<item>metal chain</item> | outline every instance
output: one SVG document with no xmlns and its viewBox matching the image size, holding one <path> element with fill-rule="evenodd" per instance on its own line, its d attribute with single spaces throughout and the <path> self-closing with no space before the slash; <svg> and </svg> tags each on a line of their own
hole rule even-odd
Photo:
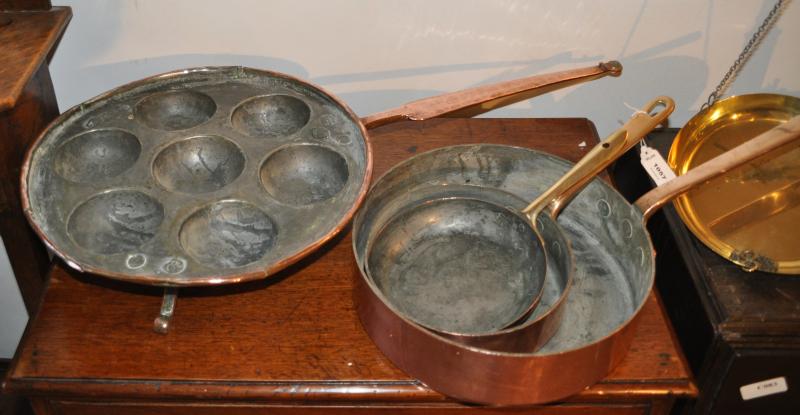
<svg viewBox="0 0 800 415">
<path fill-rule="evenodd" d="M 757 46 L 769 30 L 777 17 L 784 3 L 784 0 L 778 0 L 746 45 L 736 60 L 712 93 L 709 96 L 706 102 L 701 106 L 701 110 L 714 104 L 720 97 L 729 84 L 738 73 L 743 65 L 749 58 L 752 53 L 752 49 Z"/>
</svg>

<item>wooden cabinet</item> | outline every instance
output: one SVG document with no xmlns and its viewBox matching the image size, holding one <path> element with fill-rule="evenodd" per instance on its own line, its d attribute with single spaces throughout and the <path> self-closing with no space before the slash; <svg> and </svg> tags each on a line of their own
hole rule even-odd
<svg viewBox="0 0 800 415">
<path fill-rule="evenodd" d="M 759 272 L 748 273 L 713 252 L 691 234 L 670 205 L 650 221 L 651 234 L 660 236 L 653 241 L 659 254 L 657 258 L 657 284 L 691 367 L 695 371 L 700 392 L 698 399 L 689 403 L 683 412 L 701 414 L 759 414 L 795 414 L 800 412 L 800 326 L 800 277 Z M 631 200 L 653 186 L 639 166 L 638 156 L 630 154 L 617 164 L 616 179 L 622 190 Z M 740 390 L 741 386 L 783 376 L 789 385 L 788 391 L 755 399 L 743 400 Z M 648 142 L 666 156 L 677 130 L 669 129 L 649 135 Z"/>
<path fill-rule="evenodd" d="M 0 92 L 0 232 L 28 312 L 32 314 L 36 307 L 42 291 L 45 276 L 49 268 L 50 260 L 45 249 L 25 220 L 20 202 L 19 183 L 20 170 L 26 148 L 58 113 L 58 109 L 47 63 L 71 16 L 71 9 L 63 7 L 50 8 L 47 1 L 0 1 Z M 21 8 L 43 8 L 46 10 L 24 11 L 7 11 Z"/>
</svg>

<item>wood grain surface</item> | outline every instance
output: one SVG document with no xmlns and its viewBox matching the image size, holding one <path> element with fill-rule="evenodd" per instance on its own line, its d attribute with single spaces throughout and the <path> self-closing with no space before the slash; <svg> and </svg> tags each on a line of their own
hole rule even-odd
<svg viewBox="0 0 800 415">
<path fill-rule="evenodd" d="M 18 285 L 29 314 L 35 311 L 42 292 L 44 279 L 50 266 L 50 260 L 43 245 L 28 225 L 23 213 L 20 198 L 20 171 L 25 151 L 30 144 L 58 113 L 58 109 L 51 79 L 45 58 L 51 51 L 71 16 L 70 8 L 57 8 L 49 11 L 31 12 L 0 12 L 0 232 Z M 0 2 L 0 9 L 19 7 L 45 7 L 42 2 L 22 2 Z"/>
<path fill-rule="evenodd" d="M 51 4 L 50 0 L 0 0 L 0 10 L 46 10 L 51 8 Z"/>
<path fill-rule="evenodd" d="M 457 405 L 394 367 L 376 348 L 361 327 L 353 308 L 352 289 L 355 274 L 349 230 L 303 261 L 268 280 L 226 287 L 181 290 L 170 333 L 161 336 L 150 330 L 161 300 L 158 288 L 135 286 L 68 271 L 59 264 L 52 272 L 41 309 L 27 331 L 7 381 L 6 389 L 28 395 L 86 400 L 111 399 L 249 401 L 318 404 L 352 402 Z M 435 148 L 458 143 L 496 143 L 535 147 L 576 161 L 597 139 L 593 125 L 585 119 L 452 119 L 401 123 L 372 130 L 376 176 L 404 158 Z M 696 391 L 681 353 L 676 344 L 658 298 L 654 294 L 647 301 L 632 349 L 624 361 L 608 378 L 570 399 L 574 402 L 637 401 L 695 395 Z"/>
<path fill-rule="evenodd" d="M 0 83 L 0 111 L 5 111 L 15 106 L 26 85 L 49 55 L 60 38 L 71 16 L 71 10 L 67 7 L 54 7 L 48 10 L 36 11 L 0 11 L 0 17 L 8 23 L 0 28 Z M 30 2 L 32 7 L 39 2 Z"/>
<path fill-rule="evenodd" d="M 55 96 L 47 66 L 43 65 L 25 87 L 15 107 L 5 111 L 0 111 L 0 231 L 12 268 L 29 315 L 33 313 L 37 307 L 51 262 L 43 244 L 29 226 L 23 212 L 20 195 L 20 172 L 25 152 L 29 145 L 58 113 Z"/>
</svg>

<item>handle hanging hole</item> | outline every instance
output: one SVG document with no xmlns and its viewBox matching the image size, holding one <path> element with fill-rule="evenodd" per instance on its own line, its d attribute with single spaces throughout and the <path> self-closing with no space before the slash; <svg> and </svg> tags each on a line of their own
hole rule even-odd
<svg viewBox="0 0 800 415">
<path fill-rule="evenodd" d="M 648 114 L 648 115 L 653 116 L 655 116 L 667 108 L 667 104 L 661 101 L 658 101 L 653 107 L 649 109 Z"/>
</svg>

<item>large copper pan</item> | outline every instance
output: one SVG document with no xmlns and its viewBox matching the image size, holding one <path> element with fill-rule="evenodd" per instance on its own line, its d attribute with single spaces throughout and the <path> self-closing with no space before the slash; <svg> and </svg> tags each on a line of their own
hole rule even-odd
<svg viewBox="0 0 800 415">
<path fill-rule="evenodd" d="M 399 207 L 398 212 L 385 221 L 373 221 L 367 248 L 365 271 L 370 279 L 406 318 L 459 342 L 494 350 L 511 352 L 535 350 L 549 338 L 545 326 L 555 327 L 560 314 L 557 309 L 566 293 L 566 288 L 547 313 L 538 313 L 536 318 L 527 318 L 539 301 L 544 287 L 546 263 L 551 256 L 560 255 L 570 259 L 573 255 L 566 244 L 545 244 L 539 227 L 555 223 L 555 218 L 574 196 L 598 174 L 631 148 L 672 113 L 675 105 L 671 98 L 662 96 L 652 100 L 623 125 L 591 150 L 562 177 L 523 209 L 515 210 L 483 198 L 485 187 L 472 186 L 463 188 L 458 196 L 447 190 L 437 199 L 429 197 Z M 408 181 L 409 188 L 393 186 L 391 192 L 382 192 L 382 179 L 370 190 L 389 200 L 397 200 L 398 196 L 420 192 L 418 181 Z M 400 168 L 412 175 L 424 176 L 429 166 L 411 163 Z"/>
<path fill-rule="evenodd" d="M 367 129 L 398 120 L 422 120 L 439 116 L 475 114 L 570 85 L 621 73 L 621 66 L 615 61 L 590 67 L 530 77 L 420 100 L 392 110 L 359 119 L 345 104 L 318 87 L 284 74 L 241 67 L 197 68 L 163 74 L 122 86 L 66 111 L 47 128 L 28 151 L 21 174 L 23 210 L 41 239 L 73 269 L 131 282 L 175 287 L 234 283 L 267 277 L 304 257 L 337 234 L 347 224 L 367 193 L 372 167 L 372 153 Z"/>
<path fill-rule="evenodd" d="M 654 251 L 645 224 L 650 215 L 669 200 L 692 186 L 706 181 L 800 136 L 800 118 L 777 130 L 773 130 L 646 194 L 633 205 L 606 183 L 596 180 L 577 196 L 559 217 L 558 224 L 566 230 L 575 255 L 575 279 L 563 311 L 562 323 L 552 338 L 538 351 L 531 353 L 503 353 L 465 345 L 433 333 L 406 319 L 388 302 L 363 270 L 368 229 L 393 204 L 381 198 L 376 205 L 371 192 L 354 221 L 353 232 L 354 253 L 361 273 L 356 279 L 355 297 L 358 313 L 365 329 L 378 347 L 401 369 L 442 393 L 460 400 L 497 405 L 514 405 L 543 403 L 566 397 L 599 380 L 620 362 L 629 347 L 642 307 L 652 288 L 654 279 Z M 527 149 L 494 145 L 446 147 L 417 156 L 388 171 L 377 183 L 402 185 L 405 180 L 416 180 L 429 186 L 464 186 L 465 182 L 509 193 L 519 200 L 517 206 L 541 191 L 569 168 L 570 163 L 549 155 Z M 555 275 L 569 271 L 568 263 L 557 258 L 547 268 Z M 429 174 L 407 175 L 409 163 L 430 167 Z M 542 171 L 549 172 L 550 182 L 531 182 L 529 178 L 542 175 Z M 544 297 L 539 306 L 549 304 Z M 448 162 L 460 158 L 466 162 Z"/>
</svg>

